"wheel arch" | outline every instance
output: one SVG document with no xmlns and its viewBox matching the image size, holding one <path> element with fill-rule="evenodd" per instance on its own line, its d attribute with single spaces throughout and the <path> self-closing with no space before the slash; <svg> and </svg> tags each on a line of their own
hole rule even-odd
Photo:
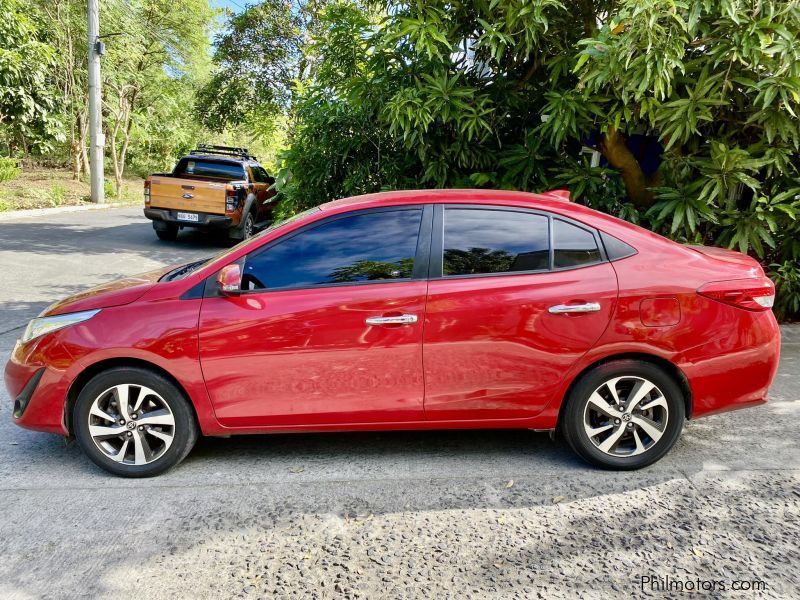
<svg viewBox="0 0 800 600">
<path fill-rule="evenodd" d="M 74 435 L 72 428 L 72 417 L 75 404 L 80 393 L 92 378 L 105 371 L 115 368 L 129 367 L 152 371 L 168 380 L 182 393 L 190 408 L 199 432 L 201 429 L 196 407 L 185 387 L 171 374 L 167 370 L 152 362 L 142 359 L 125 357 L 127 358 L 109 358 L 93 363 L 83 370 L 73 381 L 67 393 L 64 411 L 64 425 L 70 436 Z"/>
<path fill-rule="evenodd" d="M 678 366 L 666 359 L 655 355 L 642 352 L 625 352 L 606 356 L 588 365 L 579 372 L 572 380 L 562 396 L 559 408 L 557 424 L 557 429 L 561 428 L 563 417 L 569 396 L 574 388 L 584 375 L 601 365 L 620 360 L 637 360 L 650 363 L 662 369 L 677 382 L 683 393 L 687 419 L 691 419 L 693 402 L 692 393 L 687 377 Z"/>
</svg>

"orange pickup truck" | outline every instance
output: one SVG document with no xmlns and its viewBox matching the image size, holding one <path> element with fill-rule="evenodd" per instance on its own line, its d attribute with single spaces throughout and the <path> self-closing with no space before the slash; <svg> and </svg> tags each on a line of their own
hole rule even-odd
<svg viewBox="0 0 800 600">
<path fill-rule="evenodd" d="M 189 227 L 210 230 L 226 230 L 230 238 L 237 241 L 251 237 L 255 231 L 271 223 L 275 201 L 274 180 L 246 149 L 221 146 L 200 145 L 178 161 L 172 173 L 158 173 L 150 175 L 144 182 L 144 215 L 153 222 L 153 228 L 161 240 L 176 240 L 180 228 Z"/>
</svg>

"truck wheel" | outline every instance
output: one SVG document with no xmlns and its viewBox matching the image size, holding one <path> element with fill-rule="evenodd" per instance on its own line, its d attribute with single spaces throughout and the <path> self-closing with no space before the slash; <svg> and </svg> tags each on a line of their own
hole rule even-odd
<svg viewBox="0 0 800 600">
<path fill-rule="evenodd" d="M 169 241 L 174 241 L 177 239 L 179 228 L 177 225 L 168 224 L 165 229 L 156 229 L 156 234 L 160 240 Z"/>
<path fill-rule="evenodd" d="M 231 239 L 238 241 L 249 239 L 255 234 L 255 218 L 254 213 L 250 210 L 247 214 L 241 226 L 232 232 Z"/>
</svg>

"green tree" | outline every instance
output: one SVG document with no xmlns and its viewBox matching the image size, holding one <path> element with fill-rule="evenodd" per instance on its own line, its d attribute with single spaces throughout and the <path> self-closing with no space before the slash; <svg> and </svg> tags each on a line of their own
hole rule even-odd
<svg viewBox="0 0 800 600">
<path fill-rule="evenodd" d="M 28 4 L 13 0 L 0 0 L 0 14 L 4 15 L 0 22 L 0 132 L 10 154 L 22 153 L 26 156 L 32 151 L 47 151 L 60 136 L 60 124 L 53 114 L 55 99 L 52 88 L 48 87 L 48 77 L 55 63 L 56 49 L 42 38 L 43 25 L 28 10 Z"/>
<path fill-rule="evenodd" d="M 721 244 L 754 254 L 775 267 L 778 278 L 799 259 L 797 210 L 800 206 L 800 45 L 800 2 L 796 0 L 584 0 L 573 2 L 555 0 L 393 0 L 370 11 L 346 0 L 325 7 L 302 55 L 308 66 L 294 92 L 289 142 L 279 180 L 287 213 L 342 195 L 409 186 L 454 187 L 479 186 L 533 190 L 569 185 L 574 199 L 642 223 L 679 240 Z M 637 135 L 664 150 L 654 155 L 661 164 L 654 170 L 633 145 Z M 593 167 L 587 153 L 600 152 L 604 163 Z"/>
<path fill-rule="evenodd" d="M 174 135 L 176 123 L 185 124 L 180 129 L 190 134 L 183 141 L 193 138 L 190 131 L 197 120 L 191 105 L 183 101 L 186 96 L 193 98 L 209 70 L 209 40 L 217 11 L 210 7 L 208 0 L 183 0 L 179 3 L 166 0 L 114 0 L 107 3 L 106 33 L 122 33 L 108 39 L 108 51 L 103 61 L 103 101 L 107 151 L 110 158 L 118 196 L 121 192 L 122 179 L 131 145 L 138 133 L 143 143 L 141 149 L 156 136 L 160 137 L 162 148 L 167 152 L 181 145 L 182 140 Z"/>
</svg>

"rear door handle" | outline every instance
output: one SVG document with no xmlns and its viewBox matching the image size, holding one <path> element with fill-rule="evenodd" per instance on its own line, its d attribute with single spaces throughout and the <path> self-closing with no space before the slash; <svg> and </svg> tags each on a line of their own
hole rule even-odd
<svg viewBox="0 0 800 600">
<path fill-rule="evenodd" d="M 552 314 L 586 313 L 597 312 L 601 310 L 600 304 L 596 302 L 590 302 L 590 303 L 570 305 L 565 304 L 550 306 L 547 311 Z"/>
<path fill-rule="evenodd" d="M 369 317 L 365 321 L 367 325 L 376 325 L 374 326 L 397 324 L 404 325 L 417 323 L 418 318 L 416 314 L 404 314 L 393 316 Z"/>
</svg>

